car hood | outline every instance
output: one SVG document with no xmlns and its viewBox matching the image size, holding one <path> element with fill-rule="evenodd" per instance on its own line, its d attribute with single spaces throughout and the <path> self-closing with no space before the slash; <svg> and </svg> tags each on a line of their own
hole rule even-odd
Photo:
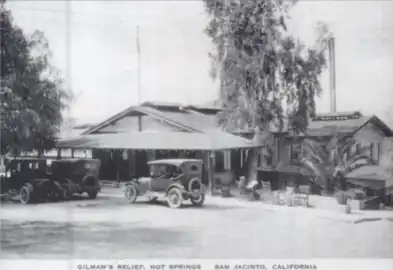
<svg viewBox="0 0 393 270">
<path fill-rule="evenodd" d="M 151 177 L 142 177 L 137 180 L 141 183 L 147 183 L 151 181 Z"/>
</svg>

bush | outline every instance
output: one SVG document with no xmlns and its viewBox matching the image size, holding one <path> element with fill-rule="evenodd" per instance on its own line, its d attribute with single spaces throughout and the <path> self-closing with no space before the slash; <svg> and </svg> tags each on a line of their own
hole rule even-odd
<svg viewBox="0 0 393 270">
<path fill-rule="evenodd" d="M 335 196 L 337 200 L 338 204 L 343 205 L 347 204 L 348 199 L 348 195 L 343 191 L 339 191 L 335 193 Z"/>
</svg>

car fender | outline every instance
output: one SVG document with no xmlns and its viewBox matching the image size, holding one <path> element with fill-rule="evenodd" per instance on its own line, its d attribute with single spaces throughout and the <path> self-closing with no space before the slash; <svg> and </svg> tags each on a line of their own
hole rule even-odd
<svg viewBox="0 0 393 270">
<path fill-rule="evenodd" d="M 34 187 L 39 188 L 46 184 L 49 184 L 51 182 L 50 179 L 42 178 L 38 179 L 32 179 L 27 182 L 27 183 L 32 185 Z"/>
<path fill-rule="evenodd" d="M 134 179 L 131 181 L 126 183 L 126 185 L 132 184 L 137 189 L 138 193 L 139 194 L 141 195 L 147 192 L 151 189 L 151 180 L 153 180 L 149 177 L 142 177 L 138 179 Z"/>
<path fill-rule="evenodd" d="M 169 185 L 166 191 L 166 195 L 167 195 L 169 191 L 173 188 L 177 188 L 180 189 L 183 194 L 187 194 L 187 192 L 183 185 L 182 185 L 179 183 L 174 183 L 170 185 Z"/>
<path fill-rule="evenodd" d="M 125 192 L 127 188 L 127 187 L 132 186 L 134 187 L 137 192 L 138 197 L 140 194 L 141 193 L 139 184 L 138 184 L 135 182 L 128 182 L 124 185 L 123 192 Z"/>
<path fill-rule="evenodd" d="M 94 183 L 93 187 L 97 188 L 101 187 L 100 186 L 99 182 L 96 176 L 92 174 L 89 174 L 87 175 L 83 178 L 81 182 L 83 186 L 87 186 L 87 180 L 92 178 L 94 179 Z"/>
<path fill-rule="evenodd" d="M 61 185 L 58 181 L 53 181 L 53 185 L 60 191 L 63 189 Z"/>
<path fill-rule="evenodd" d="M 28 189 L 31 194 L 34 190 L 34 188 L 32 184 L 30 183 L 26 183 L 25 185 Z"/>
</svg>

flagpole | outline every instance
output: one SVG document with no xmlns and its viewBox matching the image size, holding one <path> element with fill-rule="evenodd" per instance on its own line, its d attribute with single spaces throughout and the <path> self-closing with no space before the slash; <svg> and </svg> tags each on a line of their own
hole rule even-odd
<svg viewBox="0 0 393 270">
<path fill-rule="evenodd" d="M 140 106 L 141 102 L 141 52 L 140 48 L 139 31 L 139 26 L 137 26 L 137 34 L 136 43 L 137 47 L 138 61 L 138 96 L 138 103 Z"/>
</svg>

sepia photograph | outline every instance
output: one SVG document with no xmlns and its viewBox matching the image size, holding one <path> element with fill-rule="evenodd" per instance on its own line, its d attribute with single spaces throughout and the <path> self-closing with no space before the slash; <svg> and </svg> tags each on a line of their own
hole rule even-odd
<svg viewBox="0 0 393 270">
<path fill-rule="evenodd" d="M 153 270 L 226 269 L 393 269 L 393 1 L 331 0 L 197 0 L 51 1 L 1 0 L 1 85 L 0 226 L 0 269 L 17 269 L 16 262 L 35 260 L 44 263 L 36 269 L 149 269 Z M 53 267 L 43 268 L 46 260 L 74 262 L 64 268 Z"/>
</svg>

